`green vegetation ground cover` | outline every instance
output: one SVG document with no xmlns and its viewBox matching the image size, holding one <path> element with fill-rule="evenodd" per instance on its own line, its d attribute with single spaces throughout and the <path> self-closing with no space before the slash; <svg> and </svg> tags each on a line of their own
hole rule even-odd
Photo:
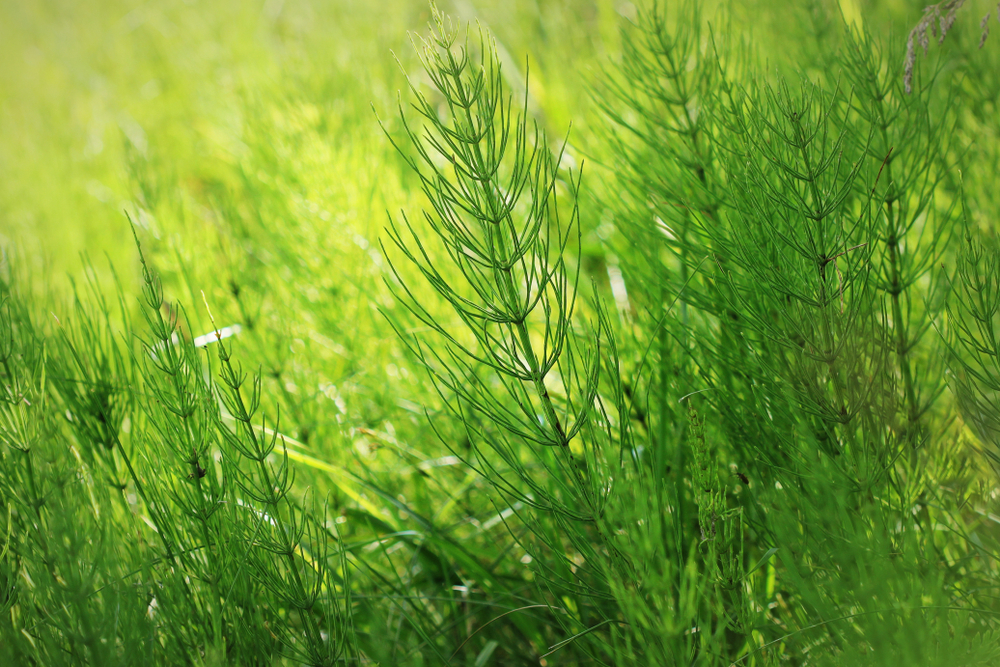
<svg viewBox="0 0 1000 667">
<path fill-rule="evenodd" d="M 1000 270 L 996 231 L 1000 47 L 982 34 L 1000 8 L 946 1 L 930 12 L 903 1 L 636 5 L 627 2 L 455 3 L 438 12 L 420 3 L 218 2 L 7 3 L 0 11 L 0 395 L 0 664 L 49 664 L 716 665 L 997 665 L 1000 435 Z"/>
</svg>

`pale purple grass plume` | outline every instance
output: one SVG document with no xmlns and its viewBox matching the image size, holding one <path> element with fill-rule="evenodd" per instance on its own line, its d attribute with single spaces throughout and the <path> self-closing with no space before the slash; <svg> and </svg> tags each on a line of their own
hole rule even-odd
<svg viewBox="0 0 1000 667">
<path fill-rule="evenodd" d="M 957 11 L 965 4 L 965 0 L 945 0 L 926 7 L 921 20 L 911 31 L 908 38 L 904 74 L 904 86 L 907 94 L 911 93 L 913 73 L 916 60 L 915 42 L 921 46 L 926 56 L 929 44 L 928 30 L 942 43 L 946 35 L 955 22 Z M 992 12 L 987 12 L 980 24 L 982 31 L 979 48 L 983 46 L 989 33 L 989 19 Z M 1000 1 L 997 5 L 997 16 L 1000 21 Z"/>
</svg>

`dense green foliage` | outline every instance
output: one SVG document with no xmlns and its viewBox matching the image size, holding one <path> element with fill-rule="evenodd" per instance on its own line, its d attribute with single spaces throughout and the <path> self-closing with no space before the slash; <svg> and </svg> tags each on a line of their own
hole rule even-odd
<svg viewBox="0 0 1000 667">
<path fill-rule="evenodd" d="M 78 17 L 48 4 L 0 9 L 0 49 L 21 63 L 0 78 L 0 242 L 0 665 L 300 665 L 1000 665 L 1000 244 L 997 240 L 1000 58 L 974 13 L 946 14 L 948 39 L 914 62 L 906 42 L 921 8 L 845 1 L 712 8 L 695 1 L 643 6 L 586 0 L 523 6 L 455 4 L 453 16 L 402 2 L 377 23 L 366 6 L 315 7 L 299 2 L 128 5 L 111 0 Z M 110 262 L 66 259 L 76 249 L 110 252 Z"/>
</svg>

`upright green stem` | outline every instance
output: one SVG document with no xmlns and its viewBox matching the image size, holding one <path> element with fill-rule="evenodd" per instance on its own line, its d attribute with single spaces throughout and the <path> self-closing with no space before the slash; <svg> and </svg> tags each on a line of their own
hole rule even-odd
<svg viewBox="0 0 1000 667">
<path fill-rule="evenodd" d="M 885 201 L 886 209 L 886 246 L 889 257 L 889 291 L 892 308 L 896 358 L 902 379 L 907 412 L 907 439 L 912 438 L 920 417 L 920 409 L 917 397 L 909 359 L 909 348 L 911 344 L 908 334 L 908 328 L 903 315 L 900 297 L 903 289 L 900 276 L 899 227 L 901 212 L 896 204 L 897 200 L 896 184 L 893 179 L 893 159 L 891 153 L 885 159 L 885 167 L 888 191 Z M 880 128 L 884 146 L 888 146 L 887 125 L 882 121 Z M 883 104 L 880 99 L 879 106 L 880 118 L 884 118 Z"/>
<path fill-rule="evenodd" d="M 817 270 L 817 277 L 819 282 L 820 300 L 821 331 L 823 338 L 823 354 L 833 387 L 838 410 L 846 409 L 845 391 L 836 362 L 835 350 L 836 346 L 830 312 L 837 300 L 830 300 L 827 285 L 829 264 L 836 261 L 831 252 L 826 246 L 826 230 L 824 226 L 825 216 L 820 216 L 824 200 L 816 181 L 818 177 L 814 172 L 807 145 L 800 121 L 796 117 L 794 121 L 798 145 L 803 161 L 812 203 L 816 213 L 815 223 L 817 240 L 813 243 L 814 260 Z"/>
<path fill-rule="evenodd" d="M 474 170 L 478 175 L 490 174 L 478 180 L 484 191 L 489 217 L 486 223 L 492 226 L 486 231 L 492 236 L 499 255 L 499 278 L 501 290 L 513 301 L 509 304 L 515 312 L 522 310 L 510 260 L 511 255 L 504 226 L 508 226 L 511 234 L 516 236 L 517 230 L 510 218 L 511 214 L 508 208 L 502 204 L 502 195 L 499 184 L 495 183 L 495 174 L 489 173 L 480 142 L 474 141 L 470 143 Z M 557 445 L 571 458 L 570 468 L 588 505 L 592 518 L 596 518 L 596 509 L 589 488 L 579 470 L 573 463 L 573 454 L 569 450 L 569 441 L 559 419 L 554 405 L 544 382 L 544 376 L 532 343 L 526 322 L 522 318 L 513 323 L 531 377 L 534 390 L 541 404 L 546 421 L 553 431 Z M 472 114 L 473 101 L 467 96 L 467 88 L 461 78 L 460 68 L 449 50 L 448 55 L 459 105 L 465 112 L 466 131 L 471 134 L 476 126 Z"/>
<path fill-rule="evenodd" d="M 267 496 L 268 512 L 273 515 L 275 522 L 281 519 L 278 505 L 281 498 L 276 482 L 273 478 L 267 464 L 267 453 L 260 443 L 257 433 L 252 424 L 252 418 L 243 399 L 240 385 L 230 384 L 232 390 L 231 394 L 238 414 L 234 415 L 243 426 L 247 438 L 253 445 L 256 456 L 254 458 L 261 480 L 261 487 L 266 490 Z M 299 571 L 299 565 L 295 557 L 296 545 L 293 541 L 292 533 L 283 529 L 278 530 L 283 539 L 281 555 L 287 560 L 289 569 L 292 574 L 296 591 L 305 599 L 307 592 Z M 304 609 L 301 615 L 310 646 L 317 646 L 322 643 L 321 634 L 310 609 Z M 238 377 L 228 354 L 221 352 L 220 356 L 231 379 Z"/>
</svg>

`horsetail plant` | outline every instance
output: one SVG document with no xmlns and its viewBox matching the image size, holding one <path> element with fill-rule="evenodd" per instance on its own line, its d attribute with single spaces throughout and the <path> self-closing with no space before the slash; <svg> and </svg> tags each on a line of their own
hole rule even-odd
<svg viewBox="0 0 1000 667">
<path fill-rule="evenodd" d="M 559 189 L 565 189 L 556 172 L 556 163 L 536 125 L 531 132 L 525 113 L 514 113 L 512 97 L 504 94 L 499 65 L 487 36 L 481 33 L 482 66 L 474 66 L 468 44 L 457 44 L 458 31 L 436 12 L 434 34 L 418 45 L 422 62 L 448 114 L 447 123 L 439 119 L 438 107 L 412 84 L 417 110 L 430 125 L 426 133 L 406 125 L 406 132 L 416 156 L 407 158 L 434 209 L 423 216 L 428 228 L 440 238 L 450 266 L 443 268 L 404 213 L 403 224 L 411 240 L 407 240 L 394 223 L 390 229 L 391 239 L 430 284 L 453 308 L 477 347 L 471 349 L 423 306 L 392 267 L 403 291 L 399 297 L 419 320 L 443 337 L 447 345 L 443 354 L 415 343 L 413 350 L 433 368 L 441 390 L 453 392 L 462 400 L 449 404 L 476 437 L 475 416 L 487 416 L 503 430 L 485 439 L 518 479 L 509 483 L 503 474 L 497 478 L 517 499 L 531 506 L 562 513 L 575 520 L 593 521 L 601 514 L 601 501 L 587 472 L 587 455 L 571 446 L 595 411 L 600 360 L 596 352 L 584 356 L 574 346 L 572 323 L 579 272 L 569 272 L 565 250 L 572 237 L 579 235 L 575 204 L 565 229 L 560 222 Z M 546 469 L 560 472 L 550 480 L 560 488 L 548 489 L 520 464 L 521 454 L 509 435 L 532 445 L 532 455 Z M 483 455 L 477 465 L 493 467 L 493 463 Z M 482 370 L 493 372 L 487 381 Z"/>
<path fill-rule="evenodd" d="M 770 612 L 754 617 L 774 591 L 770 577 L 781 571 L 790 620 L 844 665 L 863 660 L 854 647 L 873 646 L 872 637 L 916 636 L 918 626 L 933 634 L 962 618 L 925 610 L 918 598 L 929 586 L 939 605 L 947 607 L 952 565 L 918 578 L 904 567 L 870 557 L 887 550 L 914 555 L 934 549 L 924 517 L 912 509 L 925 501 L 950 506 L 929 478 L 963 474 L 942 448 L 950 422 L 931 416 L 943 387 L 940 347 L 926 332 L 943 311 L 948 286 L 941 265 L 956 231 L 955 199 L 947 190 L 950 155 L 942 143 L 951 119 L 948 89 L 907 97 L 888 53 L 861 30 L 845 29 L 840 47 L 828 43 L 824 63 L 842 65 L 792 82 L 782 76 L 752 76 L 752 57 L 734 61 L 715 40 L 699 36 L 696 3 L 685 3 L 674 21 L 662 7 L 653 7 L 641 25 L 626 32 L 623 68 L 606 74 L 612 95 L 601 101 L 613 129 L 626 131 L 615 144 L 616 185 L 631 196 L 622 206 L 615 188 L 604 202 L 620 232 L 616 253 L 634 260 L 621 265 L 627 288 L 650 304 L 633 319 L 636 340 L 697 341 L 689 372 L 647 384 L 654 397 L 700 401 L 696 414 L 715 413 L 720 419 L 689 418 L 696 464 L 690 501 L 698 507 L 698 525 L 686 521 L 683 530 L 718 547 L 725 543 L 710 527 L 734 503 L 738 561 L 758 554 L 763 567 L 732 566 L 741 596 L 729 602 L 729 617 L 745 630 L 745 649 L 727 645 L 743 661 L 775 659 L 774 647 L 804 660 L 787 633 L 767 629 Z M 888 663 L 923 651 L 919 641 L 889 639 L 874 650 Z M 714 469 L 727 459 L 738 468 L 738 491 L 722 503 Z M 921 608 L 879 626 L 873 616 L 877 602 Z M 647 289 L 659 284 L 687 306 L 683 319 L 661 314 L 669 302 Z M 679 370 L 672 344 L 649 346 L 653 365 Z M 873 610 L 834 631 L 827 619 L 844 616 L 844 608 Z M 813 588 L 809 581 L 824 572 L 838 572 L 839 589 Z M 857 564 L 882 572 L 877 587 Z M 715 465 L 706 456 L 705 442 L 717 441 Z M 694 280 L 677 280 L 682 271 L 695 271 Z M 831 554 L 819 536 L 839 544 Z M 863 586 L 866 598 L 843 593 Z M 949 520 L 962 525 L 951 504 Z"/>
<path fill-rule="evenodd" d="M 529 101 L 527 76 L 490 32 L 457 27 L 431 4 L 430 34 L 412 39 L 419 65 L 395 119 L 379 121 L 389 141 L 340 141 L 360 113 L 334 114 L 351 96 L 324 107 L 329 71 L 270 88 L 277 100 L 246 90 L 240 122 L 225 127 L 226 149 L 169 179 L 162 140 L 129 129 L 128 169 L 135 202 L 132 278 L 103 291 L 96 269 L 71 285 L 64 309 L 0 255 L 0 665 L 488 665 L 986 667 L 1000 663 L 997 479 L 979 460 L 1000 468 L 1000 253 L 989 227 L 998 215 L 988 168 L 999 144 L 992 123 L 1000 69 L 960 69 L 976 47 L 959 39 L 916 76 L 914 48 L 955 28 L 961 1 L 932 6 L 910 39 L 876 39 L 874 14 L 849 23 L 820 0 L 773 11 L 780 45 L 765 68 L 731 6 L 710 19 L 708 2 L 642 6 L 623 26 L 592 95 L 601 131 L 586 117 L 579 151 L 541 131 L 555 125 L 553 85 Z M 425 210 L 391 215 L 381 256 L 369 240 L 381 197 L 406 198 L 408 187 L 423 199 Z M 555 32 L 538 41 L 543 77 L 570 75 L 545 63 Z M 286 27 L 296 10 L 289 5 L 267 20 Z M 765 19 L 765 4 L 749 3 L 747 13 Z M 576 166 L 577 152 L 588 156 L 588 178 Z M 178 287 L 190 295 L 186 310 L 175 302 Z"/>
<path fill-rule="evenodd" d="M 963 416 L 985 448 L 982 453 L 996 473 L 1000 476 L 1000 420 L 997 415 L 1000 401 L 1000 334 L 997 330 L 1000 305 L 1000 258 L 995 239 L 980 240 L 973 237 L 967 210 L 964 210 L 966 230 L 956 273 L 957 285 L 957 297 L 950 305 L 946 336 L 951 354 L 949 360 L 951 379 Z"/>
<path fill-rule="evenodd" d="M 290 498 L 291 475 L 287 458 L 271 456 L 278 439 L 252 422 L 259 411 L 259 376 L 250 401 L 244 401 L 244 379 L 217 331 L 222 388 L 211 382 L 211 366 L 190 336 L 183 311 L 165 312 L 163 287 L 139 247 L 143 281 L 142 308 L 150 333 L 145 342 L 119 336 L 103 295 L 95 288 L 49 333 L 30 318 L 15 287 L 4 283 L 0 319 L 0 364 L 4 371 L 4 398 L 0 426 L 4 447 L 0 470 L 4 520 L 0 574 L 5 626 L 0 659 L 9 664 L 130 664 L 139 656 L 153 664 L 333 664 L 343 661 L 356 643 L 350 632 L 346 560 L 321 524 L 326 511 L 313 502 Z M 222 421 L 221 405 L 234 412 L 240 429 L 234 431 Z"/>
<path fill-rule="evenodd" d="M 458 43 L 459 32 L 435 11 L 431 37 L 416 44 L 434 90 L 430 96 L 410 82 L 423 125 L 415 128 L 400 108 L 409 144 L 396 146 L 419 177 L 431 206 L 420 225 L 406 216 L 388 230 L 395 246 L 454 311 L 465 328 L 460 334 L 422 303 L 394 263 L 395 292 L 415 318 L 438 336 L 444 350 L 424 338 L 406 335 L 402 322 L 393 322 L 417 358 L 428 368 L 443 401 L 464 431 L 474 453 L 466 458 L 511 504 L 527 507 L 533 516 L 521 518 L 532 539 L 522 540 L 551 599 L 552 612 L 569 613 L 562 623 L 569 638 L 551 645 L 551 653 L 586 640 L 585 651 L 612 661 L 673 664 L 711 650 L 730 624 L 708 611 L 722 600 L 713 575 L 698 573 L 694 550 L 686 552 L 684 526 L 670 516 L 683 498 L 684 488 L 665 489 L 633 439 L 629 417 L 632 407 L 622 380 L 617 344 L 601 301 L 593 302 L 596 323 L 588 335 L 573 326 L 579 272 L 568 269 L 569 241 L 579 230 L 577 202 L 572 203 L 568 225 L 561 226 L 560 192 L 578 193 L 580 177 L 563 182 L 556 167 L 561 152 L 553 156 L 537 129 L 530 133 L 526 112 L 514 113 L 512 98 L 505 92 L 492 40 L 480 33 L 478 66 L 468 42 Z M 731 562 L 723 567 L 741 595 Z M 703 633 L 689 637 L 683 629 L 701 626 Z M 727 530 L 726 560 L 733 533 Z M 440 242 L 432 247 L 427 234 Z"/>
<path fill-rule="evenodd" d="M 182 552 L 190 562 L 183 571 L 196 571 L 209 589 L 200 612 L 210 619 L 217 660 L 233 649 L 249 661 L 282 654 L 302 664 L 332 665 L 342 660 L 350 645 L 349 622 L 340 598 L 350 599 L 343 582 L 347 573 L 343 557 L 333 561 L 326 531 L 320 528 L 322 512 L 306 499 L 299 503 L 289 497 L 293 480 L 287 452 L 275 453 L 279 436 L 276 422 L 270 429 L 264 416 L 255 424 L 261 405 L 261 377 L 256 375 L 248 392 L 245 388 L 247 377 L 233 360 L 233 352 L 217 327 L 214 333 L 222 387 L 211 382 L 211 366 L 198 360 L 199 348 L 178 336 L 179 321 L 164 317 L 162 288 L 140 252 L 145 287 L 146 315 L 156 342 L 145 346 L 144 363 L 171 377 L 172 394 L 153 388 L 155 403 L 171 412 L 175 418 L 159 422 L 181 431 L 161 432 L 161 445 L 149 449 L 173 448 L 173 462 L 182 463 L 187 474 L 166 474 L 166 495 L 151 506 L 171 506 L 193 521 L 192 543 Z M 236 420 L 233 429 L 223 423 L 221 408 Z M 343 568 L 339 577 L 332 572 L 337 565 Z"/>
</svg>

